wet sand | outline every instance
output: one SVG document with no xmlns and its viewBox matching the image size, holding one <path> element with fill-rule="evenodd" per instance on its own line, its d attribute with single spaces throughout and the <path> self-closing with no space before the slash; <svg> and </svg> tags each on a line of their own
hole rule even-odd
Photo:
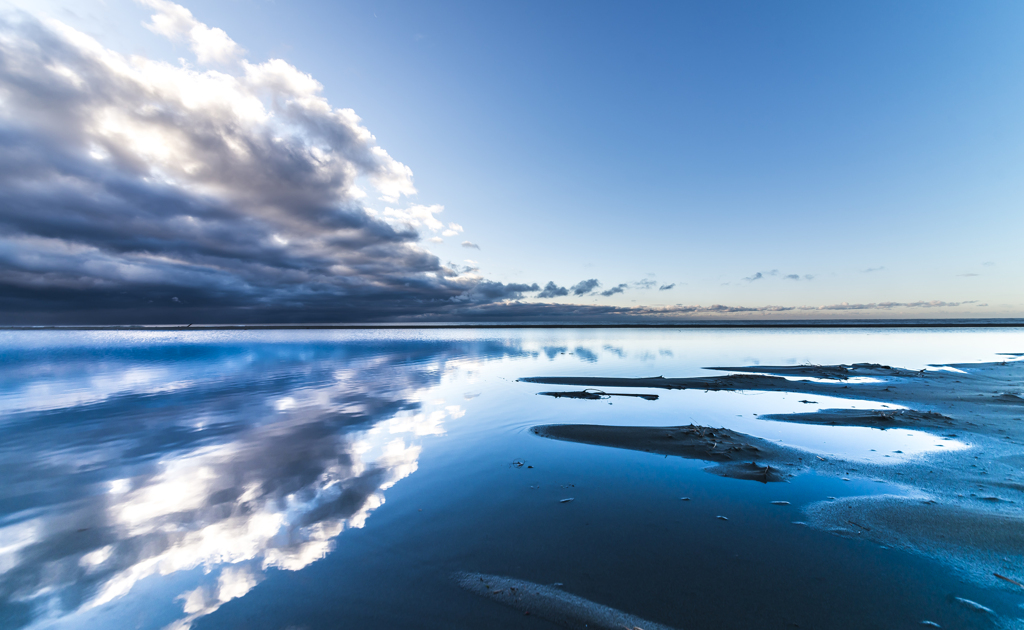
<svg viewBox="0 0 1024 630">
<path fill-rule="evenodd" d="M 900 496 L 875 496 L 814 503 L 805 508 L 808 525 L 836 534 L 866 539 L 934 558 L 981 586 L 1021 592 L 1024 588 L 1024 439 L 1024 361 L 948 365 L 938 369 L 918 371 L 876 364 L 730 367 L 710 368 L 733 373 L 717 377 L 665 378 L 540 377 L 519 379 L 524 382 L 581 387 L 691 389 L 711 391 L 773 391 L 864 400 L 906 407 L 892 410 L 825 410 L 809 413 L 763 415 L 762 419 L 807 424 L 924 430 L 970 444 L 967 449 L 929 454 L 898 463 L 876 464 L 821 457 L 726 429 L 693 426 L 673 427 L 603 427 L 591 425 L 548 425 L 533 428 L 535 433 L 543 437 L 718 462 L 707 471 L 737 478 L 771 482 L 812 470 L 817 474 L 885 481 L 902 488 Z M 777 470 L 777 479 L 757 479 L 757 468 Z M 742 465 L 752 474 L 740 474 Z"/>
<path fill-rule="evenodd" d="M 592 425 L 544 425 L 531 428 L 536 435 L 553 439 L 635 450 L 720 463 L 707 470 L 721 476 L 767 482 L 781 481 L 796 473 L 782 470 L 798 466 L 790 449 L 781 448 L 769 442 L 726 429 L 692 425 L 680 427 L 627 427 Z"/>
<path fill-rule="evenodd" d="M 759 391 L 795 393 L 874 401 L 904 406 L 922 413 L 906 415 L 891 426 L 918 427 L 931 423 L 936 427 L 955 426 L 976 434 L 1005 436 L 1019 444 L 1024 438 L 1024 361 L 1000 362 L 941 366 L 956 369 L 916 371 L 882 365 L 865 363 L 843 366 L 769 366 L 708 368 L 722 371 L 745 372 L 710 377 L 666 378 L 662 376 L 638 378 L 568 377 L 544 377 L 522 378 L 522 382 L 589 387 L 635 387 L 674 390 L 695 389 L 709 391 Z M 857 423 L 855 419 L 831 418 L 838 424 L 853 426 L 871 426 Z M 868 378 L 873 382 L 848 382 L 856 378 Z M 815 380 L 792 380 L 786 376 L 819 379 Z"/>
</svg>

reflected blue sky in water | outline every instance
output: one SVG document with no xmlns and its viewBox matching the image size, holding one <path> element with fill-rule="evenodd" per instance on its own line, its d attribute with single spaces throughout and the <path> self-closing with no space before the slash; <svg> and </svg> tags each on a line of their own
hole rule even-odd
<svg viewBox="0 0 1024 630">
<path fill-rule="evenodd" d="M 413 479 L 417 504 L 434 504 L 455 485 L 485 503 L 486 482 L 505 472 L 508 445 L 528 445 L 546 452 L 576 452 L 580 445 L 543 443 L 525 433 L 531 425 L 555 421 L 618 424 L 722 424 L 807 448 L 868 450 L 883 444 L 875 430 L 857 446 L 830 427 L 767 424 L 752 415 L 807 410 L 793 395 L 685 392 L 665 392 L 659 401 L 617 400 L 613 404 L 539 398 L 536 386 L 514 382 L 521 376 L 572 374 L 688 376 L 709 365 L 854 362 L 868 359 L 917 369 L 928 363 L 994 359 L 995 352 L 1020 350 L 1021 334 L 1010 331 L 945 332 L 613 331 L 253 331 L 176 333 L 0 332 L 0 528 L 0 614 L 9 627 L 186 627 L 249 593 L 271 575 L 301 572 L 346 543 L 345 531 L 363 528 L 402 480 Z M 637 455 L 587 449 L 612 472 L 629 470 Z M 385 518 L 381 525 L 393 542 L 414 538 L 411 527 Z M 700 462 L 676 462 L 674 468 L 701 481 Z M 706 480 L 727 492 L 745 493 L 734 480 Z M 462 505 L 453 518 L 473 524 L 473 508 Z M 858 403 L 823 399 L 818 407 Z M 430 562 L 450 562 L 444 551 Z"/>
</svg>

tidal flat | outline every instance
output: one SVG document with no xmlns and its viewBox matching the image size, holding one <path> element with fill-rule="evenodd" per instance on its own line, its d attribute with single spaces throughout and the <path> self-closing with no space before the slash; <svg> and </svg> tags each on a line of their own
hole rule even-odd
<svg viewBox="0 0 1024 630">
<path fill-rule="evenodd" d="M 0 331 L 0 628 L 678 628 L 1024 628 L 1024 329 L 509 330 Z"/>
</svg>

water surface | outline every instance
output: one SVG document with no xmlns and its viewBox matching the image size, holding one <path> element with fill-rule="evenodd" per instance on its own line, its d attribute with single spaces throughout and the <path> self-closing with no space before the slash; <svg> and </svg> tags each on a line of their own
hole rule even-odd
<svg viewBox="0 0 1024 630">
<path fill-rule="evenodd" d="M 1024 614 L 1011 593 L 977 588 L 929 560 L 801 526 L 801 506 L 830 497 L 908 492 L 897 485 L 803 474 L 786 484 L 762 484 L 708 475 L 703 462 L 547 440 L 528 433 L 533 425 L 572 422 L 629 425 L 697 424 L 726 427 L 831 457 L 884 463 L 972 445 L 917 431 L 798 425 L 760 420 L 757 415 L 846 407 L 876 408 L 880 403 L 772 393 L 659 391 L 660 399 L 566 400 L 535 395 L 552 387 L 515 382 L 526 375 L 698 376 L 705 366 L 875 362 L 915 369 L 938 363 L 996 360 L 997 353 L 1024 350 L 1024 333 L 1011 330 L 505 330 L 354 331 L 0 332 L 0 628 L 236 628 L 554 627 L 459 589 L 450 575 L 462 570 L 561 585 L 567 592 L 678 628 L 913 628 L 926 618 L 947 627 L 988 627 L 992 620 L 955 604 L 955 596 L 983 602 L 1004 617 Z"/>
</svg>

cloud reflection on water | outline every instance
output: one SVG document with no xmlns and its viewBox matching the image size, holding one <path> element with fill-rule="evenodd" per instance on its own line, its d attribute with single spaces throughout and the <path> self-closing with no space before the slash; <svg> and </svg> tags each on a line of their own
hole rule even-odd
<svg viewBox="0 0 1024 630">
<path fill-rule="evenodd" d="M 139 350 L 130 345 L 103 350 L 71 347 L 55 362 L 52 353 L 6 350 L 4 371 L 14 376 L 0 391 L 0 471 L 7 482 L 0 490 L 0 617 L 5 628 L 31 625 L 80 626 L 86 612 L 122 598 L 146 578 L 193 571 L 192 586 L 177 595 L 179 619 L 168 627 L 181 628 L 258 585 L 268 569 L 298 570 L 323 557 L 343 530 L 361 527 L 370 513 L 384 502 L 384 491 L 417 469 L 421 436 L 443 434 L 445 420 L 465 414 L 460 405 L 439 400 L 423 401 L 425 391 L 438 385 L 446 372 L 485 358 L 523 354 L 519 348 L 492 342 L 395 343 L 385 351 L 366 344 L 180 344 Z"/>
</svg>

